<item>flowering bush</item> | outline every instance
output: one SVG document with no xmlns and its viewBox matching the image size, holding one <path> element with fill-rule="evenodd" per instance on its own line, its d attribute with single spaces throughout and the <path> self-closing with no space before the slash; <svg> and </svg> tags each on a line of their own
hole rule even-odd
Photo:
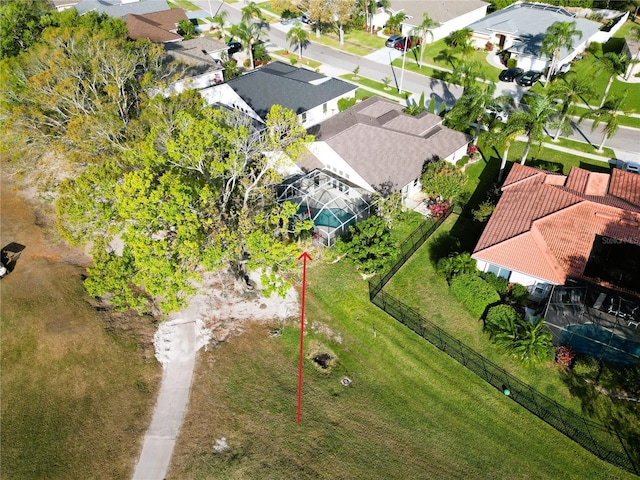
<svg viewBox="0 0 640 480">
<path fill-rule="evenodd" d="M 429 206 L 429 210 L 432 216 L 435 217 L 442 217 L 450 207 L 450 206 L 448 202 L 445 202 L 441 203 L 436 203 Z"/>
<path fill-rule="evenodd" d="M 470 145 L 467 150 L 467 154 L 471 160 L 473 160 L 479 151 L 479 147 L 476 145 Z"/>
<path fill-rule="evenodd" d="M 572 364 L 575 358 L 575 352 L 568 346 L 560 346 L 556 348 L 556 362 L 563 367 L 567 368 L 571 367 Z"/>
</svg>

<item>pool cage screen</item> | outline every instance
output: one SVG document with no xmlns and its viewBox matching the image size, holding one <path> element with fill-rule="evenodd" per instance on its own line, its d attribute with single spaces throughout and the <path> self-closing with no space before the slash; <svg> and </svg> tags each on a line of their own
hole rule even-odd
<svg viewBox="0 0 640 480">
<path fill-rule="evenodd" d="M 640 301 L 613 291 L 604 289 L 578 281 L 570 281 L 564 286 L 554 286 L 545 313 L 545 322 L 552 332 L 555 344 L 571 346 L 575 351 L 609 363 L 624 365 L 632 365 L 640 362 Z"/>
<path fill-rule="evenodd" d="M 287 201 L 298 205 L 297 218 L 301 220 L 311 219 L 314 224 L 313 242 L 317 245 L 332 246 L 340 235 L 345 234 L 350 226 L 369 217 L 375 203 L 371 194 L 363 189 L 350 185 L 339 179 L 319 170 L 315 170 L 304 176 L 289 179 L 279 186 L 277 199 L 279 203 Z"/>
</svg>

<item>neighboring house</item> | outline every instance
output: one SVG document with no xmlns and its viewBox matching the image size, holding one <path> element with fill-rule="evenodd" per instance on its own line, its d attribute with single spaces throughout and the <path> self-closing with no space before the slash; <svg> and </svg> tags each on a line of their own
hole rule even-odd
<svg viewBox="0 0 640 480">
<path fill-rule="evenodd" d="M 368 192 L 386 194 L 398 191 L 405 199 L 421 191 L 420 178 L 425 163 L 439 158 L 454 163 L 465 155 L 471 136 L 444 127 L 439 116 L 425 112 L 415 117 L 402 112 L 403 107 L 397 103 L 377 97 L 370 97 L 313 128 L 308 132 L 315 135 L 315 141 L 309 149 L 323 169 Z M 304 163 L 301 168 L 310 170 Z"/>
<path fill-rule="evenodd" d="M 225 43 L 205 37 L 200 37 L 192 39 L 176 42 L 164 43 L 165 51 L 164 64 L 180 62 L 185 66 L 179 73 L 180 78 L 164 91 L 163 95 L 168 96 L 174 93 L 179 93 L 188 89 L 195 89 L 202 90 L 215 85 L 221 84 L 224 80 L 223 75 L 224 69 L 221 63 L 221 55 L 229 49 Z"/>
<path fill-rule="evenodd" d="M 62 11 L 75 6 L 80 1 L 78 0 L 48 0 L 48 2 L 52 7 L 58 11 Z"/>
<path fill-rule="evenodd" d="M 638 41 L 628 37 L 626 37 L 624 46 L 622 51 L 625 53 L 630 60 L 635 60 L 635 63 L 631 63 L 628 68 L 624 78 L 628 80 L 629 78 L 640 75 L 640 41 Z"/>
<path fill-rule="evenodd" d="M 568 176 L 550 173 L 515 163 L 502 188 L 502 195 L 472 255 L 481 271 L 489 271 L 514 283 L 519 283 L 528 287 L 534 300 L 546 298 L 552 285 L 564 285 L 570 278 L 640 297 L 640 175 L 616 169 L 610 173 L 596 173 L 573 167 Z"/>
<path fill-rule="evenodd" d="M 176 8 L 141 15 L 132 13 L 127 14 L 124 18 L 126 22 L 128 31 L 128 37 L 133 40 L 142 38 L 146 38 L 155 43 L 165 43 L 182 41 L 183 37 L 178 34 L 178 22 L 182 20 L 189 21 L 189 20 L 184 10 Z"/>
<path fill-rule="evenodd" d="M 104 13 L 112 17 L 121 18 L 129 14 L 141 15 L 170 9 L 166 0 L 82 0 L 75 5 L 76 9 L 81 15 L 90 11 L 95 11 L 99 13 Z"/>
<path fill-rule="evenodd" d="M 354 97 L 357 87 L 345 81 L 320 74 L 304 68 L 300 68 L 280 62 L 273 62 L 216 86 L 200 91 L 208 105 L 218 104 L 240 111 L 260 122 L 265 124 L 266 117 L 273 105 L 280 105 L 294 111 L 299 117 L 303 126 L 309 128 L 338 113 L 338 100 Z"/>
<path fill-rule="evenodd" d="M 454 31 L 461 29 L 482 18 L 486 15 L 488 3 L 481 0 L 392 0 L 390 9 L 386 12 L 381 8 L 373 17 L 373 25 L 377 28 L 383 28 L 390 16 L 403 11 L 408 17 L 402 25 L 402 33 L 407 35 L 422 23 L 424 13 L 428 13 L 431 19 L 441 24 L 432 30 L 433 39 L 429 34 L 426 39 L 428 43 L 444 38 Z"/>
<path fill-rule="evenodd" d="M 579 54 L 583 52 L 591 41 L 604 42 L 611 36 L 600 31 L 602 24 L 582 18 L 578 18 L 573 14 L 560 7 L 534 3 L 516 3 L 504 9 L 497 11 L 468 26 L 473 30 L 472 40 L 476 48 L 484 49 L 488 42 L 496 46 L 499 51 L 507 52 L 509 57 L 517 59 L 517 66 L 525 70 L 545 71 L 551 59 L 540 52 L 546 30 L 555 22 L 576 22 L 576 29 L 582 32 L 582 38 L 574 38 L 574 47 L 570 50 L 561 47 L 558 65 L 563 65 L 570 62 Z"/>
</svg>

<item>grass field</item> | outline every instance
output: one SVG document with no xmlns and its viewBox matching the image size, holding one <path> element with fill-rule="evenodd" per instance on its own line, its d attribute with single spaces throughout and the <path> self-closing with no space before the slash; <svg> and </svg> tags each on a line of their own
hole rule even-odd
<svg viewBox="0 0 640 480">
<path fill-rule="evenodd" d="M 299 331 L 295 317 L 279 338 L 269 338 L 267 325 L 257 325 L 220 348 L 199 354 L 190 407 L 179 438 L 168 479 L 209 478 L 311 479 L 463 478 L 632 478 L 591 455 L 518 406 L 368 302 L 367 285 L 350 264 L 342 262 L 330 266 L 317 258 L 308 271 L 306 346 L 314 339 L 331 348 L 341 363 L 329 374 L 320 373 L 305 359 L 301 425 L 296 424 L 297 363 Z M 225 438 L 229 449 L 217 454 L 212 447 L 217 439 Z M 316 333 L 321 323 L 333 332 L 327 336 Z M 341 376 L 347 376 L 354 382 L 348 388 L 340 385 Z"/>
<path fill-rule="evenodd" d="M 1 343 L 1 466 L 3 479 L 126 479 L 131 477 L 143 435 L 149 423 L 159 382 L 160 368 L 153 355 L 153 346 L 148 343 L 142 348 L 137 325 L 144 322 L 138 318 L 112 317 L 91 307 L 81 281 L 82 269 L 61 261 L 60 248 L 47 244 L 36 224 L 34 214 L 3 185 L 2 197 L 2 247 L 13 241 L 26 246 L 13 271 L 0 282 L 2 332 Z M 148 334 L 154 330 L 147 321 Z"/>
</svg>

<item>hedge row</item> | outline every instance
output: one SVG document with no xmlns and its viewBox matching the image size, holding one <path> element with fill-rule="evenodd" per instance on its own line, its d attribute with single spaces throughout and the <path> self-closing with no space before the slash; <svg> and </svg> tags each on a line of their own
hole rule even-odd
<svg viewBox="0 0 640 480">
<path fill-rule="evenodd" d="M 476 318 L 481 318 L 487 307 L 500 301 L 500 296 L 492 286 L 483 279 L 475 274 L 463 274 L 455 276 L 452 280 L 450 287 L 451 291 L 456 297 L 472 314 Z"/>
</svg>

